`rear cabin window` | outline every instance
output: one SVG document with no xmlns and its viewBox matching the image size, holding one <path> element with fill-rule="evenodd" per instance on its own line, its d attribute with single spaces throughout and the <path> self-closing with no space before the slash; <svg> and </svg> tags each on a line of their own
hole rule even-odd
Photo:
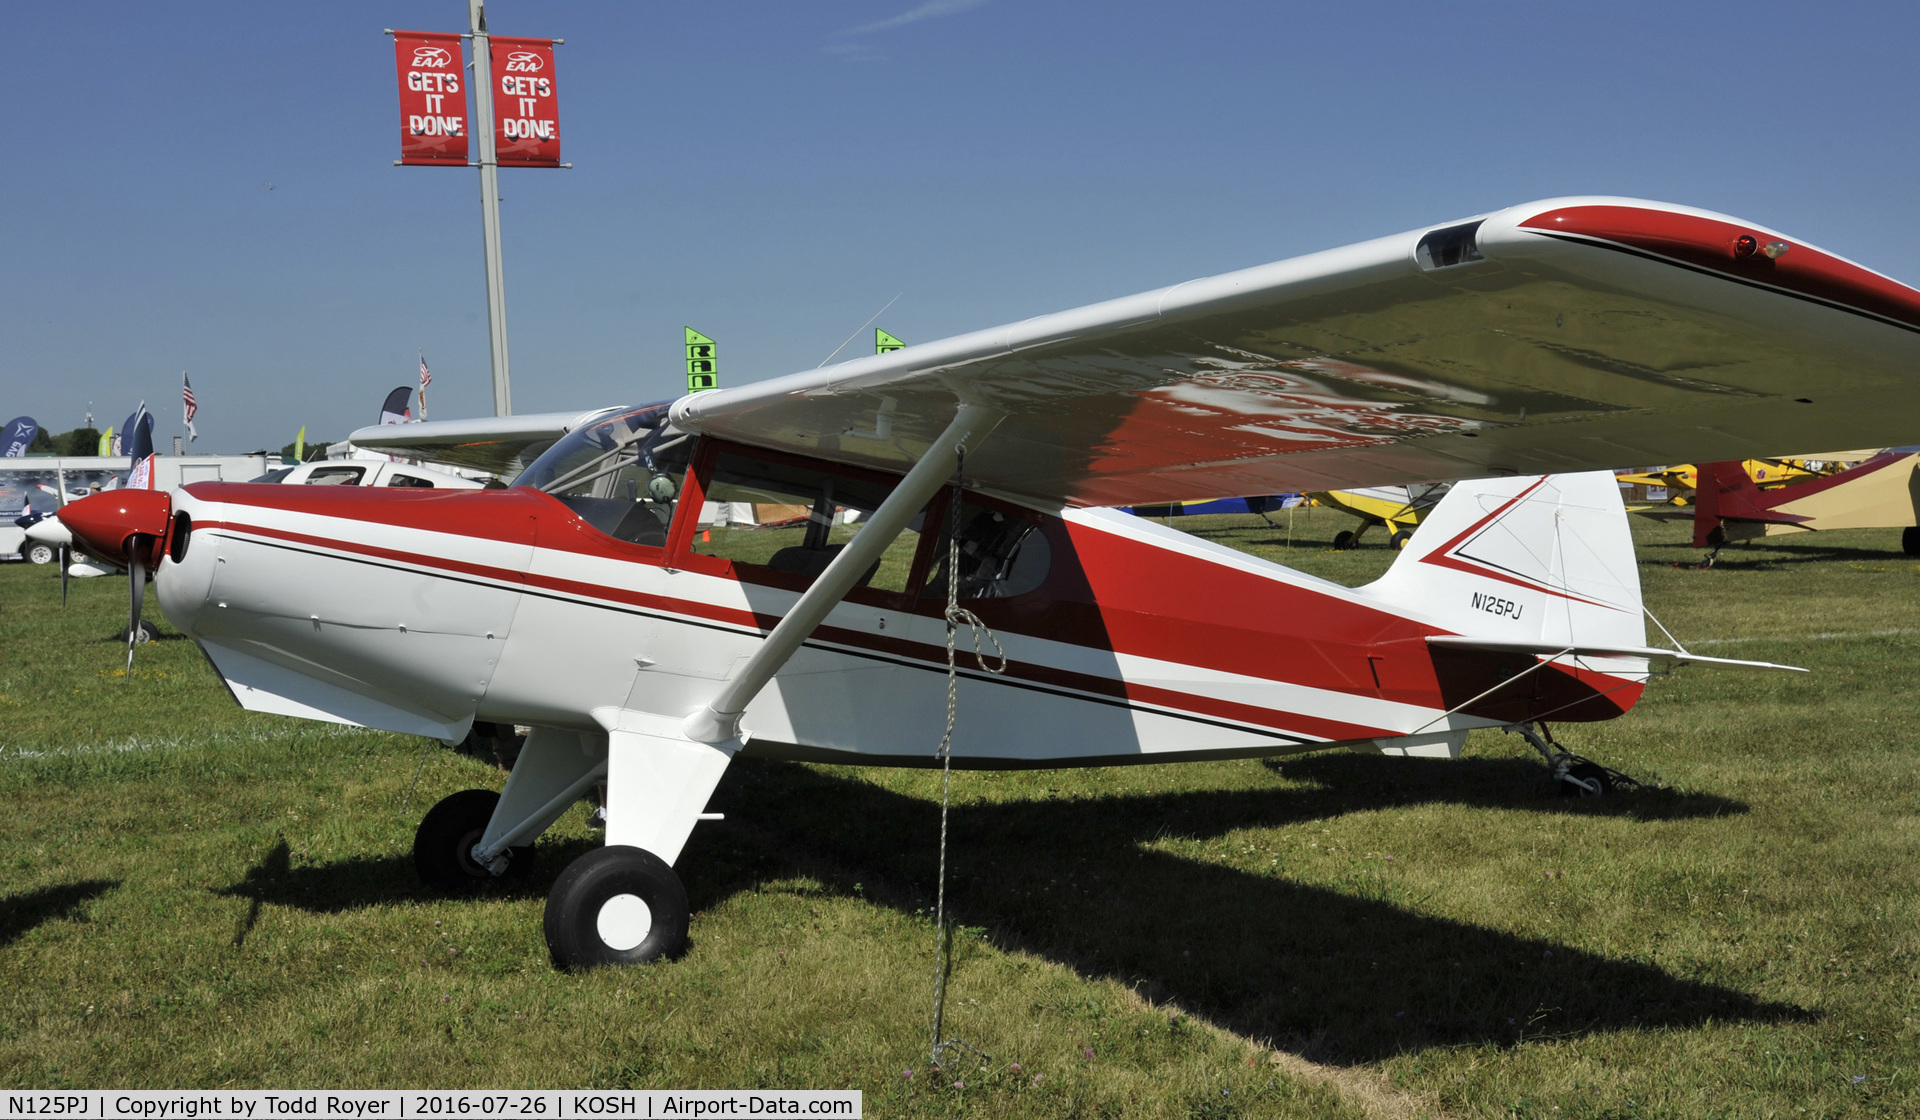
<svg viewBox="0 0 1920 1120">
<path fill-rule="evenodd" d="M 304 481 L 309 485 L 360 485 L 365 468 L 356 466 L 318 467 Z"/>
<path fill-rule="evenodd" d="M 867 519 L 893 489 L 894 480 L 881 481 L 847 476 L 730 451 L 717 453 L 705 480 L 704 503 L 690 549 L 696 554 L 726 559 L 738 566 L 784 572 L 810 582 L 863 530 Z M 864 574 L 857 586 L 898 593 L 906 591 L 924 515 L 922 511 Z"/>
<path fill-rule="evenodd" d="M 1040 524 L 1020 514 L 988 508 L 963 501 L 960 518 L 958 599 L 965 600 L 1014 598 L 1040 589 L 1051 568 L 1051 546 Z M 922 598 L 946 598 L 950 552 L 950 514 L 942 514 L 939 537 L 934 546 L 928 579 L 921 592 Z"/>
<path fill-rule="evenodd" d="M 413 488 L 435 488 L 434 481 L 424 477 L 400 473 L 395 473 L 387 484 L 390 487 Z"/>
</svg>

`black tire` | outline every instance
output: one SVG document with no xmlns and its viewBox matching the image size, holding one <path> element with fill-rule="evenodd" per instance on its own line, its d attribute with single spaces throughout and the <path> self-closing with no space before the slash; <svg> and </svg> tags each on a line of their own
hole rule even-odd
<svg viewBox="0 0 1920 1120">
<path fill-rule="evenodd" d="M 123 641 L 131 635 L 136 646 L 145 644 L 159 637 L 159 631 L 157 625 L 149 621 L 143 620 L 139 623 L 139 631 L 136 635 L 130 627 L 120 635 Z"/>
<path fill-rule="evenodd" d="M 57 556 L 57 550 L 55 546 L 39 541 L 29 541 L 23 546 L 21 555 L 29 562 L 38 565 L 43 565 L 53 562 Z"/>
<path fill-rule="evenodd" d="M 552 886 L 545 909 L 544 932 L 554 964 L 565 971 L 613 965 L 635 964 L 676 957 L 686 949 L 690 914 L 685 889 L 671 867 L 653 853 L 632 846 L 610 845 L 586 853 L 567 867 Z"/>
<path fill-rule="evenodd" d="M 1920 556 L 1920 527 L 1908 527 L 1903 530 L 1902 537 L 1902 546 L 1905 553 L 1912 556 Z"/>
<path fill-rule="evenodd" d="M 1355 533 L 1349 530 L 1342 530 L 1335 535 L 1332 544 L 1333 550 L 1342 551 L 1352 548 L 1356 542 L 1357 538 Z"/>
<path fill-rule="evenodd" d="M 412 856 L 416 872 L 424 884 L 439 891 L 462 894 L 472 893 L 493 885 L 523 877 L 533 862 L 531 846 L 508 849 L 508 869 L 500 877 L 472 860 L 470 849 L 479 842 L 501 797 L 492 790 L 472 789 L 451 794 L 432 807 L 417 827 Z"/>
<path fill-rule="evenodd" d="M 1598 786 L 1597 792 L 1566 781 L 1558 782 L 1562 796 L 1573 797 L 1586 797 L 1603 796 L 1613 792 L 1613 783 L 1605 768 L 1590 762 L 1576 763 L 1567 772 L 1569 776 Z"/>
<path fill-rule="evenodd" d="M 1390 537 L 1390 545 L 1395 551 L 1403 550 L 1411 540 L 1412 530 L 1399 530 Z"/>
</svg>

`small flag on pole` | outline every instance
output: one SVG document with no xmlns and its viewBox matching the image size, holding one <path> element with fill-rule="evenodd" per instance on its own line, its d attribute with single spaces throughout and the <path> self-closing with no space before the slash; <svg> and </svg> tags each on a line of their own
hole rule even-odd
<svg viewBox="0 0 1920 1120">
<path fill-rule="evenodd" d="M 425 390 L 432 382 L 432 376 L 428 366 L 424 360 L 423 351 L 419 351 L 419 397 L 421 408 L 421 418 L 423 422 L 427 417 L 427 408 L 425 398 Z"/>
<path fill-rule="evenodd" d="M 380 421 L 381 425 L 409 423 L 412 419 L 409 404 L 412 393 L 406 386 L 398 386 L 390 392 L 382 405 Z"/>
<path fill-rule="evenodd" d="M 294 442 L 294 458 L 296 463 L 305 462 L 305 440 L 306 426 L 304 425 L 299 429 Z"/>
<path fill-rule="evenodd" d="M 189 435 L 189 442 L 197 441 L 197 432 L 194 425 L 194 420 L 197 413 L 197 403 L 186 372 L 183 369 L 183 396 L 184 422 Z"/>
<path fill-rule="evenodd" d="M 687 387 L 689 393 L 717 388 L 717 367 L 715 357 L 716 346 L 713 340 L 689 327 L 685 327 L 685 336 L 688 380 Z"/>
<path fill-rule="evenodd" d="M 905 344 L 900 340 L 883 329 L 875 328 L 876 354 L 884 354 L 904 348 Z"/>
</svg>

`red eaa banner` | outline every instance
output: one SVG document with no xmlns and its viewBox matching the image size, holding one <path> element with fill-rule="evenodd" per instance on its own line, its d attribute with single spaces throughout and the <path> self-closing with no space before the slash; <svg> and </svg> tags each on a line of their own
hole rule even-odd
<svg viewBox="0 0 1920 1120">
<path fill-rule="evenodd" d="M 490 41 L 494 87 L 493 102 L 496 121 L 496 153 L 500 166 L 560 166 L 560 143 L 552 40 L 491 36 Z"/>
<path fill-rule="evenodd" d="M 394 31 L 401 120 L 402 164 L 468 166 L 467 98 L 463 86 L 461 35 L 451 33 Z"/>
</svg>

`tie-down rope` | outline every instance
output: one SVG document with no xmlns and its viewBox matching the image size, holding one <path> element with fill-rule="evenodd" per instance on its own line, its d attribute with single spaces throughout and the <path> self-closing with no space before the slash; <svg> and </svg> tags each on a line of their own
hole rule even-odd
<svg viewBox="0 0 1920 1120">
<path fill-rule="evenodd" d="M 959 1037 L 942 1038 L 947 975 L 951 966 L 951 932 L 944 909 L 947 874 L 948 829 L 951 783 L 951 747 L 957 715 L 956 631 L 963 622 L 971 629 L 975 657 L 981 671 L 997 674 L 1006 672 L 1008 657 L 990 628 L 974 613 L 958 606 L 959 544 L 962 525 L 963 485 L 965 448 L 963 444 L 956 450 L 956 471 L 950 512 L 946 621 L 947 702 L 945 729 L 935 755 L 942 765 L 942 784 L 936 912 L 936 951 L 930 1061 L 936 1067 L 941 1067 L 947 1052 L 962 1048 L 989 1064 L 992 1058 Z M 990 665 L 982 647 L 982 637 L 993 646 L 999 665 Z"/>
</svg>

